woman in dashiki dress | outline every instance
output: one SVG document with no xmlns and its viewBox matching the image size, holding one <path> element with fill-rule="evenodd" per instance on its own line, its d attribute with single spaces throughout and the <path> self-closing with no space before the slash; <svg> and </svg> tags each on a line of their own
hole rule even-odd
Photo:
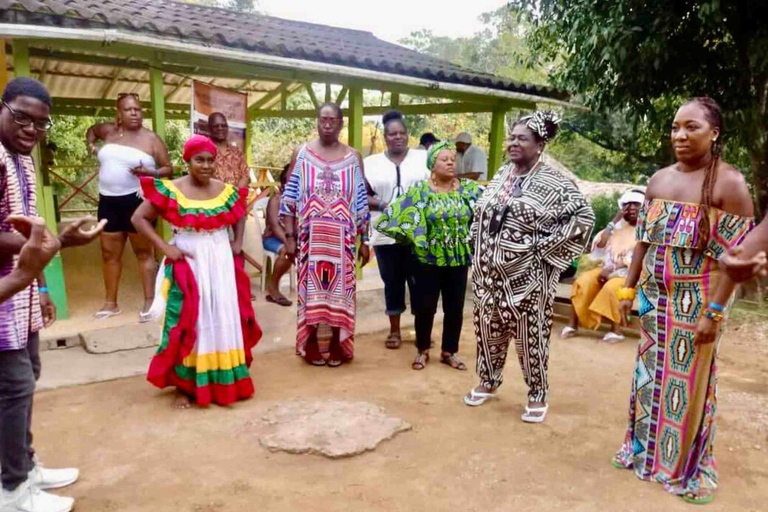
<svg viewBox="0 0 768 512">
<path fill-rule="evenodd" d="M 137 229 L 148 236 L 165 255 L 157 280 L 158 288 L 151 310 L 153 317 L 163 316 L 161 344 L 150 365 L 147 379 L 160 388 L 175 386 L 179 393 L 174 407 L 187 408 L 191 400 L 202 407 L 211 404 L 225 405 L 253 396 L 254 387 L 248 371 L 252 360 L 251 351 L 262 335 L 250 301 L 250 281 L 244 270 L 241 248 L 248 189 L 238 189 L 212 178 L 216 148 L 211 140 L 196 134 L 184 146 L 184 159 L 188 162 L 189 174 L 174 181 L 145 178 L 141 181 L 144 201 L 131 219 Z M 173 239 L 167 243 L 155 232 L 151 223 L 158 215 L 170 223 L 174 231 Z M 230 242 L 228 226 L 234 226 L 235 240 Z"/>
<path fill-rule="evenodd" d="M 719 106 L 709 98 L 696 98 L 685 103 L 676 113 L 671 140 L 679 163 L 656 172 L 649 182 L 645 204 L 638 219 L 636 248 L 624 288 L 619 291 L 623 315 L 629 314 L 635 294 L 639 300 L 641 335 L 630 397 L 629 418 L 624 442 L 613 461 L 615 467 L 633 469 L 638 478 L 662 483 L 667 490 L 692 503 L 706 503 L 712 500 L 717 478 L 713 447 L 717 375 L 716 357 L 722 322 L 735 286 L 718 268 L 717 259 L 744 238 L 753 225 L 751 196 L 741 173 L 720 159 L 722 116 Z"/>
<path fill-rule="evenodd" d="M 327 365 L 335 367 L 354 358 L 354 346 L 356 291 L 356 243 L 359 237 L 364 242 L 368 240 L 369 214 L 366 189 L 359 154 L 337 140 L 343 123 L 341 111 L 335 104 L 325 104 L 318 111 L 318 138 L 303 145 L 295 152 L 291 174 L 281 198 L 280 211 L 286 231 L 286 253 L 296 258 L 298 298 L 298 316 L 296 353 L 315 366 Z M 322 356 L 318 337 L 318 328 L 323 325 L 330 327 L 332 332 L 327 359 Z M 365 264 L 368 258 L 368 247 L 364 243 L 360 248 L 360 256 Z"/>
</svg>

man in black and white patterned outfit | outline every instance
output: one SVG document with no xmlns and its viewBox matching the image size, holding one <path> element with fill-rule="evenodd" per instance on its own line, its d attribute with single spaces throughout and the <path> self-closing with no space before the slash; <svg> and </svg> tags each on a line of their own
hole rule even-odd
<svg viewBox="0 0 768 512">
<path fill-rule="evenodd" d="M 508 140 L 508 152 L 511 162 L 502 168 L 488 187 L 477 207 L 473 232 L 475 243 L 475 256 L 472 275 L 474 294 L 474 322 L 477 339 L 477 372 L 482 382 L 463 399 L 467 405 L 476 406 L 495 396 L 494 392 L 501 384 L 509 344 L 513 339 L 525 381 L 529 388 L 528 399 L 523 421 L 536 423 L 543 422 L 547 412 L 548 385 L 547 372 L 554 299 L 560 274 L 582 253 L 589 239 L 594 222 L 594 214 L 590 205 L 572 181 L 539 160 L 546 142 L 554 136 L 559 119 L 552 113 L 537 112 L 515 124 Z"/>
</svg>

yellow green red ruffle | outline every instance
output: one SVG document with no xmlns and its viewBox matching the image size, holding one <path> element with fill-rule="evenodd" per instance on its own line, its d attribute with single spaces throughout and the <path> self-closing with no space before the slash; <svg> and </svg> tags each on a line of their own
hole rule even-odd
<svg viewBox="0 0 768 512">
<path fill-rule="evenodd" d="M 197 200 L 188 198 L 169 180 L 164 180 L 145 177 L 140 179 L 144 199 L 150 202 L 158 211 L 161 217 L 174 226 L 185 229 L 212 231 L 234 224 L 246 214 L 248 188 L 237 189 L 228 184 L 217 197 L 206 200 Z"/>
</svg>

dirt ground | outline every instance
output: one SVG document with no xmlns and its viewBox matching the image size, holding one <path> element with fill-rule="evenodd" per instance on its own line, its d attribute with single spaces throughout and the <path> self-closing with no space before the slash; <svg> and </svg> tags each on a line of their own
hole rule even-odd
<svg viewBox="0 0 768 512">
<path fill-rule="evenodd" d="M 551 353 L 551 409 L 545 425 L 525 425 L 519 419 L 526 394 L 516 359 L 510 357 L 500 399 L 475 409 L 463 405 L 460 398 L 477 382 L 472 370 L 461 373 L 432 360 L 423 372 L 412 371 L 409 366 L 416 349 L 409 343 L 397 351 L 385 350 L 380 335 L 358 338 L 355 362 L 339 369 L 309 367 L 287 350 L 259 356 L 251 372 L 258 387 L 256 398 L 231 407 L 175 411 L 170 408 L 172 394 L 154 389 L 140 377 L 39 393 L 35 410 L 36 447 L 42 460 L 52 468 L 67 463 L 81 468 L 81 480 L 67 492 L 77 499 L 77 511 L 181 511 L 188 512 L 271 511 L 491 511 L 534 510 L 605 511 L 691 510 L 695 508 L 666 493 L 660 485 L 637 480 L 632 472 L 614 469 L 609 461 L 623 438 L 636 339 L 609 347 L 590 337 L 553 341 Z M 720 469 L 720 486 L 708 511 L 766 510 L 768 495 L 768 386 L 768 325 L 746 324 L 729 330 L 721 345 L 718 431 L 715 447 Z M 380 445 L 376 450 L 350 459 L 330 460 L 319 456 L 269 453 L 257 441 L 266 428 L 262 418 L 268 407 L 280 400 L 332 398 L 372 401 L 411 423 L 414 429 Z M 460 355 L 472 366 L 475 348 L 470 328 L 465 328 Z"/>
</svg>

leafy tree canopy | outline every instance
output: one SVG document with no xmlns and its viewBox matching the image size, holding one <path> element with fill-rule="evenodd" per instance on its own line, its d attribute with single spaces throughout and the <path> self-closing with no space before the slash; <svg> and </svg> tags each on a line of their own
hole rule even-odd
<svg viewBox="0 0 768 512">
<path fill-rule="evenodd" d="M 683 98 L 706 95 L 716 98 L 725 111 L 731 153 L 725 156 L 736 163 L 748 157 L 753 185 L 764 210 L 768 203 L 768 111 L 768 2 L 752 2 L 745 0 L 615 0 L 608 2 L 597 0 L 514 0 L 510 3 L 534 28 L 527 39 L 533 63 L 558 62 L 550 77 L 553 84 L 578 93 L 597 115 L 590 120 L 583 116 L 575 122 L 577 129 L 603 139 L 605 147 L 616 145 L 635 152 L 640 160 L 655 161 L 668 156 L 661 141 L 667 139 L 674 110 Z M 623 135 L 608 128 L 627 125 L 636 140 L 622 140 Z M 654 140 L 660 150 L 653 152 Z"/>
</svg>

